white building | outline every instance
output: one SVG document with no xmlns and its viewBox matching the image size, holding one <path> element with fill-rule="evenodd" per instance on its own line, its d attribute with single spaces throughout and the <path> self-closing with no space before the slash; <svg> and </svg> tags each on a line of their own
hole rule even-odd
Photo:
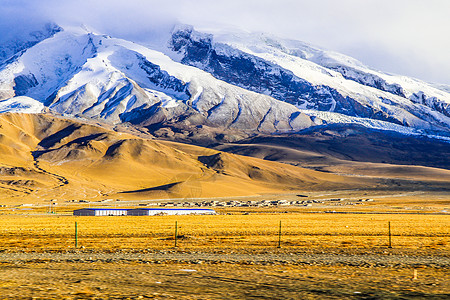
<svg viewBox="0 0 450 300">
<path fill-rule="evenodd" d="M 178 215 L 201 214 L 215 214 L 215 211 L 211 209 L 181 208 L 148 208 L 126 209 L 100 208 L 84 208 L 82 209 L 74 210 L 73 213 L 74 216 L 122 216 L 126 215 L 137 216 L 142 216 L 165 215 Z"/>
<path fill-rule="evenodd" d="M 123 209 L 103 208 L 84 208 L 82 209 L 74 210 L 73 213 L 74 216 L 120 216 L 127 215 L 129 210 L 130 209 Z"/>
<path fill-rule="evenodd" d="M 215 211 L 212 209 L 181 208 L 172 209 L 158 208 L 140 208 L 136 209 L 131 209 L 128 211 L 128 215 L 139 216 L 163 215 L 179 215 L 200 214 L 215 214 Z"/>
</svg>

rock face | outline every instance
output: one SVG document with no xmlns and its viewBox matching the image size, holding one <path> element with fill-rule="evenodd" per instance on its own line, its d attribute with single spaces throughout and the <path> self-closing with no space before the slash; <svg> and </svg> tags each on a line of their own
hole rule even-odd
<svg viewBox="0 0 450 300">
<path fill-rule="evenodd" d="M 146 46 L 96 33 L 84 28 L 63 28 L 50 24 L 40 31 L 5 44 L 0 50 L 0 100 L 9 100 L 0 107 L 9 107 L 22 99 L 33 99 L 45 105 L 51 111 L 78 117 L 104 121 L 114 124 L 128 123 L 145 126 L 154 130 L 169 125 L 192 131 L 200 126 L 245 132 L 249 134 L 297 132 L 308 127 L 332 123 L 355 123 L 372 128 L 393 130 L 410 134 L 450 135 L 450 95 L 448 87 L 435 87 L 414 79 L 389 75 L 369 69 L 354 59 L 335 53 L 322 50 L 300 42 L 283 40 L 263 34 L 214 34 L 201 33 L 188 26 L 177 26 L 170 34 L 166 44 L 156 46 L 150 42 Z"/>
<path fill-rule="evenodd" d="M 309 103 L 305 108 L 311 108 L 330 111 L 333 107 L 333 99 L 331 95 L 332 90 L 327 87 L 315 86 L 303 79 L 295 76 L 292 71 L 281 68 L 274 64 L 224 44 L 217 45 L 213 43 L 213 35 L 200 35 L 195 33 L 191 27 L 183 30 L 175 31 L 170 42 L 171 47 L 174 51 L 183 53 L 182 63 L 200 68 L 212 74 L 216 77 L 227 82 L 258 93 L 268 94 L 277 99 L 296 105 L 303 105 L 306 101 L 315 103 L 313 105 Z"/>
<path fill-rule="evenodd" d="M 391 94 L 403 97 L 406 97 L 403 88 L 398 84 L 394 83 L 390 84 L 384 79 L 374 74 L 370 74 L 353 68 L 340 65 L 324 65 L 335 71 L 340 73 L 345 79 L 352 80 L 363 85 L 375 88 L 379 90 L 391 93 Z"/>
</svg>

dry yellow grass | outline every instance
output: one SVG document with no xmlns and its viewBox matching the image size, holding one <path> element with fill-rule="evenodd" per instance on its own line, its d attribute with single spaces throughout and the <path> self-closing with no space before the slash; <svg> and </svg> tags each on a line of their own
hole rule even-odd
<svg viewBox="0 0 450 300">
<path fill-rule="evenodd" d="M 392 244 L 395 248 L 427 250 L 431 249 L 450 250 L 450 217 L 445 215 L 403 215 L 385 214 L 365 215 L 309 214 L 288 213 L 283 214 L 218 215 L 210 216 L 100 217 L 83 217 L 48 215 L 20 215 L 4 214 L 0 220 L 0 249 L 59 250 L 74 248 L 74 223 L 78 222 L 79 245 L 88 249 L 167 249 L 174 246 L 174 224 L 178 221 L 178 245 L 179 249 L 198 250 L 211 250 L 230 249 L 255 250 L 272 249 L 277 246 L 278 238 L 279 222 L 282 221 L 282 248 L 287 249 L 336 248 L 360 248 L 365 249 L 386 247 L 388 243 L 388 220 L 392 227 Z"/>
</svg>

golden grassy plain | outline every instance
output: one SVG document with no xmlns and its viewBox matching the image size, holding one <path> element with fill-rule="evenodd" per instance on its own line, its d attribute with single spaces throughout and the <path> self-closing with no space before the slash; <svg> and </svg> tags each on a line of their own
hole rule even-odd
<svg viewBox="0 0 450 300">
<path fill-rule="evenodd" d="M 450 219 L 448 215 L 426 214 L 356 214 L 302 213 L 296 208 L 285 214 L 274 208 L 270 214 L 262 209 L 255 209 L 249 214 L 231 209 L 223 210 L 219 215 L 83 217 L 69 216 L 67 212 L 58 214 L 44 214 L 44 208 L 12 211 L 5 207 L 0 212 L 0 299 L 95 299 L 100 298 L 135 299 L 152 298 L 163 299 L 243 299 L 255 297 L 273 299 L 336 299 L 360 297 L 387 298 L 432 297 L 445 300 L 450 292 L 447 269 L 440 266 L 447 261 L 450 248 Z M 392 249 L 388 248 L 388 221 L 392 231 Z M 78 249 L 75 249 L 75 221 L 78 229 Z M 177 248 L 174 239 L 175 221 L 178 225 Z M 277 248 L 281 221 L 281 248 Z M 413 279 L 415 271 L 419 279 Z"/>
<path fill-rule="evenodd" d="M 246 215 L 237 214 L 174 216 L 152 216 L 136 217 L 132 216 L 86 217 L 79 217 L 63 215 L 38 215 L 30 214 L 2 214 L 0 221 L 0 248 L 32 251 L 65 250 L 74 248 L 75 221 L 78 225 L 78 245 L 87 249 L 115 250 L 120 249 L 168 249 L 174 247 L 174 236 L 175 222 L 178 222 L 178 248 L 183 249 L 207 251 L 220 249 L 225 250 L 261 251 L 277 247 L 280 220 L 282 225 L 281 246 L 285 250 L 308 249 L 346 248 L 353 249 L 380 249 L 388 246 L 388 221 L 391 225 L 393 247 L 422 252 L 435 249 L 442 251 L 450 251 L 450 219 L 448 215 L 388 214 L 337 214 L 315 213 L 254 213 Z"/>
</svg>

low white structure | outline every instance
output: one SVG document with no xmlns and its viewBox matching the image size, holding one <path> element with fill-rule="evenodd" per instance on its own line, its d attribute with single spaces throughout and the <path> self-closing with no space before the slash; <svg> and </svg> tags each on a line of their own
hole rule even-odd
<svg viewBox="0 0 450 300">
<path fill-rule="evenodd" d="M 119 216 L 128 215 L 128 213 L 129 209 L 123 209 L 103 208 L 84 208 L 82 209 L 74 210 L 73 213 L 74 216 Z"/>
<path fill-rule="evenodd" d="M 166 208 L 148 208 L 126 209 L 100 208 L 84 208 L 82 209 L 74 210 L 73 213 L 74 216 L 122 216 L 126 215 L 137 216 L 142 216 L 165 215 L 178 215 L 201 214 L 215 214 L 215 211 L 211 209 L 177 208 L 170 209 Z"/>
<path fill-rule="evenodd" d="M 215 214 L 215 211 L 211 209 L 199 209 L 191 208 L 193 209 L 187 208 L 168 209 L 160 208 L 139 208 L 137 209 L 131 209 L 128 211 L 128 215 L 139 216 L 162 215 L 178 215 L 201 214 Z"/>
</svg>

